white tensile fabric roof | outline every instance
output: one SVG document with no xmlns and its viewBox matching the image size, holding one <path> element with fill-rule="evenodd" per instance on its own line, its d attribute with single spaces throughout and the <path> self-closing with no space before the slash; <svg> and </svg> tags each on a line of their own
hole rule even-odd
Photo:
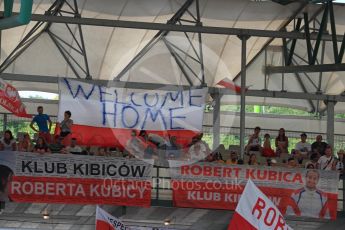
<svg viewBox="0 0 345 230">
<path fill-rule="evenodd" d="M 112 80 L 147 43 L 157 32 L 148 30 L 87 26 L 82 26 L 90 72 L 93 79 Z M 246 0 L 200 0 L 201 22 L 206 26 L 229 27 L 249 29 L 256 29 L 279 30 L 297 11 L 302 15 L 300 1 L 295 3 L 284 6 L 270 1 L 258 2 Z M 90 18 L 115 19 L 132 21 L 166 23 L 185 1 L 176 0 L 77 0 L 79 8 L 82 17 Z M 3 73 L 9 73 L 61 77 L 76 77 L 47 33 L 43 33 L 40 37 L 25 50 Z M 239 74 L 241 65 L 241 41 L 235 36 L 204 34 L 202 36 L 205 71 L 205 80 L 208 86 L 215 86 L 217 82 L 225 77 L 232 79 Z M 188 85 L 187 81 L 163 42 L 160 41 L 135 65 L 120 80 L 125 81 L 182 85 Z M 30 22 L 28 25 L 2 31 L 1 62 L 6 58 L 36 22 Z M 247 71 L 247 84 L 252 89 L 264 89 L 264 53 L 262 52 L 249 67 Z M 321 91 L 326 94 L 339 94 L 345 91 L 345 79 L 341 76 L 343 72 L 323 73 Z M 248 97 L 246 103 L 285 106 L 302 109 L 308 111 L 312 109 L 310 103 L 306 100 L 294 100 L 271 98 L 254 98 Z M 57 84 L 22 82 L 11 82 L 20 90 L 33 90 L 49 92 L 58 92 Z M 269 38 L 251 37 L 247 43 L 247 63 L 257 55 Z M 193 56 L 194 52 L 184 34 L 179 32 L 170 32 L 166 39 Z M 334 5 L 337 34 L 343 35 L 345 31 L 345 18 L 343 5 Z M 285 74 L 284 90 L 291 92 L 304 92 L 294 74 Z M 65 24 L 52 23 L 51 31 L 59 36 L 70 44 L 75 45 L 71 35 L 67 31 Z M 33 14 L 44 14 L 54 1 L 50 0 L 34 0 Z M 281 73 L 269 76 L 268 90 L 282 90 Z M 267 52 L 269 64 L 274 65 L 282 65 L 282 53 L 274 50 Z M 302 76 L 304 84 L 308 92 L 315 93 L 319 73 L 309 74 L 316 83 L 312 83 L 306 77 Z M 325 63 L 332 63 L 333 57 L 332 42 L 326 42 L 326 48 Z M 306 46 L 305 41 L 298 41 L 295 52 L 302 57 L 306 57 Z M 322 5 L 309 5 L 304 9 L 312 16 Z M 238 103 L 238 98 L 226 96 L 222 98 L 222 103 Z M 198 66 L 186 57 L 185 61 L 190 64 L 195 71 L 199 71 Z M 281 39 L 276 39 L 272 42 L 272 46 L 281 46 Z M 197 48 L 197 34 L 189 34 Z M 193 85 L 200 85 L 200 80 L 192 76 Z M 70 25 L 71 30 L 78 36 L 76 25 Z M 343 110 L 340 102 L 336 107 L 337 113 Z M 188 9 L 195 14 L 195 3 Z M 84 57 L 75 55 L 76 60 L 82 61 Z M 19 4 L 16 0 L 15 11 L 19 10 Z M 70 53 L 76 52 L 66 46 Z M 325 106 L 320 101 L 320 110 Z M 239 77 L 234 80 L 239 84 Z M 187 13 L 185 19 L 191 18 Z M 293 29 L 289 26 L 288 31 Z"/>
</svg>

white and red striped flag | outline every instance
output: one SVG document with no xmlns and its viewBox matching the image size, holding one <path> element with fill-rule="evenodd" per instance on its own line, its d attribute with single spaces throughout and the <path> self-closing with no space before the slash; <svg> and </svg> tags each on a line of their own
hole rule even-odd
<svg viewBox="0 0 345 230">
<path fill-rule="evenodd" d="M 111 215 L 99 207 L 97 205 L 96 214 L 96 230 L 128 230 L 131 228 L 126 227 L 119 219 Z"/>
<path fill-rule="evenodd" d="M 231 221 L 228 227 L 228 230 L 239 230 L 237 229 L 245 230 L 292 230 L 292 228 L 287 225 L 285 220 L 283 216 L 277 207 L 273 203 L 270 199 L 265 196 L 255 185 L 250 179 L 247 183 L 236 209 Z"/>
<path fill-rule="evenodd" d="M 7 83 L 7 82 L 0 78 L 0 105 L 15 115 L 19 117 L 24 117 L 31 118 L 32 116 L 28 114 L 27 113 L 25 107 L 25 106 L 21 101 L 19 94 L 15 87 Z"/>
<path fill-rule="evenodd" d="M 216 84 L 219 85 L 229 89 L 239 94 L 241 93 L 241 87 L 237 85 L 231 80 L 227 78 L 225 78 L 223 79 Z M 246 87 L 245 91 L 247 91 L 249 87 Z"/>
</svg>

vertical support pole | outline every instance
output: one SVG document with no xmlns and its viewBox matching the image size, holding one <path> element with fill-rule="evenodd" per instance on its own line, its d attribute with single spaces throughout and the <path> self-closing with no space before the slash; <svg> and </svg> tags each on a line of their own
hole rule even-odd
<svg viewBox="0 0 345 230">
<path fill-rule="evenodd" d="M 267 82 L 268 80 L 267 71 L 264 71 L 264 89 L 267 90 L 268 89 Z M 267 49 L 266 47 L 264 51 L 265 59 L 265 66 L 267 66 Z"/>
<path fill-rule="evenodd" d="M 220 142 L 220 109 L 221 99 L 222 95 L 217 92 L 211 95 L 215 103 L 213 110 L 213 149 L 215 149 L 219 146 Z"/>
<path fill-rule="evenodd" d="M 5 113 L 4 115 L 3 113 L 3 119 L 4 117 L 3 122 L 3 131 L 7 130 L 8 116 L 9 115 Z"/>
<path fill-rule="evenodd" d="M 241 51 L 241 100 L 240 105 L 241 103 L 240 112 L 240 150 L 241 157 L 243 160 L 245 145 L 244 139 L 245 135 L 245 107 L 246 103 L 245 103 L 246 83 L 246 48 L 248 36 L 242 36 L 240 37 L 242 46 Z"/>
<path fill-rule="evenodd" d="M 202 38 L 202 34 L 200 33 L 198 33 L 199 49 L 200 62 L 201 72 L 202 84 L 205 84 L 205 78 L 203 58 Z M 197 21 L 196 26 L 202 26 L 201 18 L 200 13 L 200 9 L 199 0 L 196 0 L 196 5 Z"/>
<path fill-rule="evenodd" d="M 329 101 L 325 102 L 327 103 L 327 143 L 332 146 L 333 149 L 334 145 L 334 111 L 335 101 Z"/>
</svg>

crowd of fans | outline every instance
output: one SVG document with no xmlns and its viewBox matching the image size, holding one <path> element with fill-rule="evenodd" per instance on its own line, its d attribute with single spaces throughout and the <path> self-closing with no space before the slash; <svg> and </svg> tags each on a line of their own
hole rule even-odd
<svg viewBox="0 0 345 230">
<path fill-rule="evenodd" d="M 322 135 L 317 135 L 315 140 L 312 144 L 308 142 L 306 132 L 300 135 L 301 141 L 296 144 L 294 149 L 290 152 L 288 151 L 289 140 L 282 127 L 274 140 L 274 147 L 271 146 L 271 138 L 269 134 L 264 134 L 264 140 L 262 141 L 260 133 L 260 127 L 255 127 L 253 134 L 249 136 L 243 159 L 240 158 L 240 154 L 236 151 L 227 150 L 222 144 L 212 151 L 206 142 L 202 140 L 203 133 L 196 135 L 188 146 L 183 147 L 179 145 L 175 136 L 170 136 L 167 140 L 157 135 L 147 133 L 144 129 L 139 132 L 135 130 L 131 130 L 131 137 L 127 142 L 123 149 L 116 148 L 110 149 L 103 147 L 95 147 L 87 146 L 83 148 L 77 144 L 77 139 L 70 138 L 71 128 L 73 124 L 72 115 L 70 111 L 65 111 L 64 116 L 64 120 L 59 123 L 59 127 L 61 131 L 59 135 L 51 136 L 50 133 L 52 123 L 48 115 L 43 113 L 43 106 L 37 108 L 38 113 L 33 119 L 30 125 L 31 128 L 38 133 L 35 144 L 27 133 L 18 138 L 18 143 L 14 138 L 10 130 L 6 130 L 0 142 L 0 150 L 12 151 L 33 152 L 41 154 L 54 153 L 105 156 L 121 156 L 129 158 L 154 159 L 158 159 L 162 158 L 166 159 L 213 162 L 217 163 L 278 166 L 292 168 L 298 167 L 311 169 L 332 170 L 344 171 L 343 159 L 345 150 L 338 150 L 337 157 L 333 154 L 332 147 L 322 140 Z M 37 125 L 38 129 L 33 125 Z"/>
</svg>

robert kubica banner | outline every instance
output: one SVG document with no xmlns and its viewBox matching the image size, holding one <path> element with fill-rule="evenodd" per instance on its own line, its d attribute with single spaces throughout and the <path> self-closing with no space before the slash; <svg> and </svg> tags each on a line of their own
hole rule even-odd
<svg viewBox="0 0 345 230">
<path fill-rule="evenodd" d="M 325 171 L 308 169 L 292 169 L 273 167 L 260 167 L 216 164 L 212 163 L 200 163 L 185 165 L 175 161 L 170 161 L 171 184 L 173 191 L 173 202 L 175 206 L 182 207 L 235 210 L 237 204 L 240 198 L 247 180 L 251 179 L 273 202 L 281 211 L 284 214 L 289 215 L 331 219 L 336 219 L 338 190 L 338 173 L 334 171 Z"/>
<path fill-rule="evenodd" d="M 152 162 L 146 162 L 134 159 L 130 159 L 92 156 L 64 155 L 59 154 L 53 155 L 40 155 L 32 153 L 10 152 L 0 152 L 0 165 L 2 182 L 5 178 L 8 185 L 2 186 L 0 193 L 2 201 L 29 202 L 49 203 L 102 204 L 106 204 L 130 206 L 141 206 L 146 207 L 150 206 L 151 198 L 152 176 L 151 178 Z M 3 172 L 8 172 L 5 176 Z"/>
</svg>

